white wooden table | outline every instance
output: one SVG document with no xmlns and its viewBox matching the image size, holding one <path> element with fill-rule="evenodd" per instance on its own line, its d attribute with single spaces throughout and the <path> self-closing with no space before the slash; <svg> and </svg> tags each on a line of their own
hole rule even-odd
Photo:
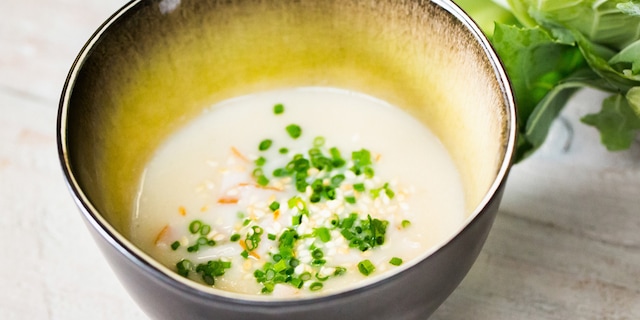
<svg viewBox="0 0 640 320">
<path fill-rule="evenodd" d="M 640 319 L 640 141 L 630 151 L 612 154 L 602 150 L 597 132 L 577 122 L 580 116 L 598 109 L 602 93 L 582 90 L 563 114 L 573 129 L 573 138 L 567 149 L 568 130 L 558 122 L 554 127 L 551 139 L 534 157 L 514 167 L 500 211 L 488 241 L 477 262 L 461 285 L 436 313 L 433 319 Z M 90 237 L 64 185 L 58 162 L 55 141 L 55 124 L 59 95 L 67 72 L 78 51 L 96 28 L 125 1 L 87 0 L 2 0 L 0 4 L 0 245 L 2 249 L 0 264 L 0 319 L 145 319 L 145 316 L 120 285 Z"/>
</svg>

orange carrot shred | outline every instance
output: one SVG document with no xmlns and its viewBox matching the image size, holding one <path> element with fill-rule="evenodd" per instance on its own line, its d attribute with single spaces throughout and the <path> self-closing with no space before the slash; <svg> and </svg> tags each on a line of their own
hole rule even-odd
<svg viewBox="0 0 640 320">
<path fill-rule="evenodd" d="M 246 183 L 240 183 L 239 182 L 238 187 L 253 187 L 261 189 L 277 191 L 283 191 L 283 189 L 272 186 L 262 186 L 256 183 L 248 183 L 244 182 Z"/>
<path fill-rule="evenodd" d="M 279 217 L 280 213 L 280 209 L 278 209 L 274 211 L 274 220 L 277 220 Z"/>
<path fill-rule="evenodd" d="M 238 203 L 239 199 L 238 198 L 228 197 L 223 197 L 219 199 L 218 198 L 218 203 L 223 204 L 234 204 Z"/>
<path fill-rule="evenodd" d="M 244 155 L 236 148 L 232 146 L 231 149 L 232 153 L 237 157 L 241 159 L 246 162 L 250 162 L 248 158 Z"/>
<path fill-rule="evenodd" d="M 169 225 L 165 225 L 158 234 L 154 242 L 155 245 L 157 245 L 162 239 L 168 231 L 169 229 Z"/>
<path fill-rule="evenodd" d="M 178 209 L 180 215 L 182 216 L 186 216 L 186 208 L 184 206 L 180 206 Z"/>
</svg>

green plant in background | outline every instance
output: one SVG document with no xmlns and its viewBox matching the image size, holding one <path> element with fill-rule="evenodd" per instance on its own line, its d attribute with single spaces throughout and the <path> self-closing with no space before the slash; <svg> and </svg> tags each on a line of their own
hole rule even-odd
<svg viewBox="0 0 640 320">
<path fill-rule="evenodd" d="M 542 145 L 553 122 L 572 95 L 581 88 L 590 87 L 612 93 L 602 103 L 601 112 L 584 116 L 581 122 L 598 128 L 603 145 L 610 151 L 629 149 L 640 127 L 640 1 L 596 0 L 456 0 L 458 4 L 473 18 L 488 36 L 502 61 L 511 80 L 518 107 L 519 126 L 519 142 L 516 157 L 517 162 L 524 159 Z"/>
</svg>

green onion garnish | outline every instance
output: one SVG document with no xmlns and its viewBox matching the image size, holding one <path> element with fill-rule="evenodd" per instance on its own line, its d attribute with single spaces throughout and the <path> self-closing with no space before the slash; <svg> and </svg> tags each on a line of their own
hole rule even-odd
<svg viewBox="0 0 640 320">
<path fill-rule="evenodd" d="M 266 140 L 261 141 L 259 145 L 259 149 L 260 151 L 264 151 L 268 150 L 271 146 L 272 144 L 272 140 L 268 139 L 264 139 Z"/>
<path fill-rule="evenodd" d="M 331 237 L 329 229 L 325 227 L 321 227 L 314 230 L 316 235 L 322 242 L 326 243 L 330 241 L 331 239 Z"/>
<path fill-rule="evenodd" d="M 300 137 L 302 133 L 302 129 L 298 125 L 294 124 L 291 124 L 286 127 L 286 130 L 290 136 L 294 139 L 296 139 Z"/>
<path fill-rule="evenodd" d="M 315 138 L 313 142 L 314 147 L 319 147 L 323 146 L 325 142 L 325 138 L 321 136 L 319 136 Z"/>
<path fill-rule="evenodd" d="M 176 264 L 177 272 L 180 275 L 186 277 L 190 274 L 189 273 L 193 267 L 193 265 L 191 261 L 186 259 L 182 259 L 184 260 L 181 260 Z"/>
<path fill-rule="evenodd" d="M 275 104 L 273 110 L 274 114 L 278 115 L 283 113 L 284 111 L 284 105 L 282 104 Z"/>
<path fill-rule="evenodd" d="M 189 230 L 191 234 L 195 234 L 199 232 L 202 226 L 203 225 L 201 221 L 197 220 L 195 220 L 191 222 L 189 226 Z"/>
<path fill-rule="evenodd" d="M 260 167 L 261 166 L 263 166 L 267 162 L 266 158 L 265 158 L 261 156 L 260 158 L 259 156 L 259 158 L 255 160 L 255 164 Z"/>
<path fill-rule="evenodd" d="M 180 247 L 181 243 L 178 241 L 174 241 L 171 245 L 172 250 L 174 250 L 174 251 L 178 249 Z"/>
<path fill-rule="evenodd" d="M 375 271 L 375 267 L 370 260 L 366 259 L 368 260 L 364 260 L 358 263 L 358 269 L 363 275 L 368 276 Z"/>
<path fill-rule="evenodd" d="M 208 235 L 211 231 L 211 226 L 207 225 L 208 224 L 203 224 L 200 229 L 200 234 L 203 236 Z"/>
<path fill-rule="evenodd" d="M 257 183 L 261 186 L 267 186 L 269 183 L 269 179 L 267 178 L 263 175 L 262 175 L 258 177 L 257 178 Z"/>
<path fill-rule="evenodd" d="M 280 203 L 276 201 L 273 201 L 269 206 L 270 209 L 275 212 L 277 210 L 280 208 Z"/>
<path fill-rule="evenodd" d="M 322 289 L 323 288 L 323 284 L 320 282 L 315 282 L 311 284 L 309 288 L 312 291 L 317 291 Z"/>
<path fill-rule="evenodd" d="M 397 257 L 393 257 L 389 262 L 391 264 L 395 266 L 400 266 L 403 262 L 403 260 L 402 259 Z"/>
</svg>

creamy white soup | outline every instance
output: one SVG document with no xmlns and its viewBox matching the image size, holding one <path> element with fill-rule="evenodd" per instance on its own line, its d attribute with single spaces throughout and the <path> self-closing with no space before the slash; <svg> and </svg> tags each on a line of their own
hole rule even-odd
<svg viewBox="0 0 640 320">
<path fill-rule="evenodd" d="M 448 239 L 462 224 L 464 213 L 463 191 L 459 175 L 445 148 L 425 126 L 398 108 L 367 95 L 339 89 L 309 87 L 258 93 L 222 102 L 211 107 L 194 121 L 169 138 L 158 150 L 147 165 L 141 180 L 131 223 L 131 239 L 141 249 L 180 275 L 209 286 L 239 293 L 285 297 L 331 293 L 353 287 L 399 269 Z"/>
</svg>

